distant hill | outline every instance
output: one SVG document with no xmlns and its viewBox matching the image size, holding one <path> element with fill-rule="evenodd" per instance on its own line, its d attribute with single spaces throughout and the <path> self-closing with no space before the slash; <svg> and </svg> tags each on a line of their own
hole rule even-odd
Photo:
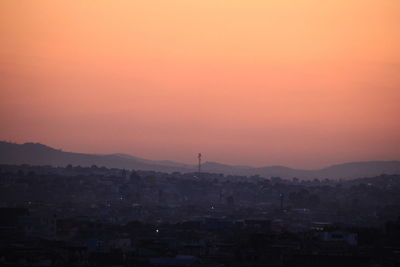
<svg viewBox="0 0 400 267">
<path fill-rule="evenodd" d="M 193 172 L 197 170 L 197 166 L 170 161 L 155 161 L 141 158 L 125 154 L 109 154 L 105 155 L 64 152 L 39 143 L 32 143 L 18 144 L 0 141 L 0 164 L 21 164 L 40 165 L 65 166 L 69 164 L 76 166 L 93 166 L 91 165 L 104 166 L 110 168 L 119 168 L 143 170 L 149 170 L 165 172 Z M 251 167 L 247 166 L 237 166 L 229 165 L 213 162 L 205 162 L 202 166 L 202 171 L 207 172 L 237 175 L 260 175 L 268 178 L 272 176 L 278 176 L 282 178 L 291 178 L 295 177 L 303 179 L 327 178 L 332 179 L 346 179 L 377 176 L 383 174 L 400 174 L 400 161 L 376 161 L 372 162 L 354 162 L 335 165 L 320 169 L 314 170 L 308 170 L 294 169 L 282 166 Z"/>
<path fill-rule="evenodd" d="M 64 167 L 69 164 L 76 166 L 93 166 L 91 165 L 104 166 L 110 168 L 120 168 L 131 169 L 150 170 L 166 172 L 171 172 L 175 171 L 188 172 L 193 170 L 191 169 L 187 168 L 182 164 L 176 163 L 176 167 L 171 161 L 166 163 L 148 160 L 124 154 L 112 154 L 104 155 L 67 152 L 59 150 L 37 143 L 33 143 L 17 144 L 5 142 L 0 142 L 0 164 L 19 164 L 42 165 L 62 166 Z"/>
</svg>

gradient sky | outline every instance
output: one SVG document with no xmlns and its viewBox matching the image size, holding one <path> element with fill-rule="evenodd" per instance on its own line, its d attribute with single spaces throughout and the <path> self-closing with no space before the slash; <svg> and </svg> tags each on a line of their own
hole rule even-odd
<svg viewBox="0 0 400 267">
<path fill-rule="evenodd" d="M 123 152 L 150 159 L 166 159 L 195 164 L 197 152 L 202 152 L 205 160 L 257 166 L 277 164 L 305 168 L 314 168 L 347 161 L 400 160 L 400 0 L 186 0 L 32 1 L 0 0 L 0 140 L 19 142 L 40 142 L 68 151 L 99 153 Z"/>
</svg>

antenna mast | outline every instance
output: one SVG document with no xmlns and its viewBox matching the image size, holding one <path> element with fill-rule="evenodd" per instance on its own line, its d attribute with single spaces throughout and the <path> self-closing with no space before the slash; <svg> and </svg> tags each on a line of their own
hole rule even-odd
<svg viewBox="0 0 400 267">
<path fill-rule="evenodd" d="M 201 160 L 202 154 L 200 153 L 198 153 L 198 172 L 201 173 Z"/>
</svg>

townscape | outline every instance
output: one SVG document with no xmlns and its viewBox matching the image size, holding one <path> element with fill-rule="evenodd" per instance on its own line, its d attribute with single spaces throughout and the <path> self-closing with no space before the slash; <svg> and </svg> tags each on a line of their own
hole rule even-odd
<svg viewBox="0 0 400 267">
<path fill-rule="evenodd" d="M 400 175 L 383 174 L 376 177 L 347 180 L 321 179 L 283 179 L 279 177 L 237 176 L 203 172 L 173 173 L 107 168 L 99 166 L 83 167 L 70 165 L 62 167 L 19 165 L 0 165 L 0 265 L 5 266 L 339 266 L 399 266 L 400 262 Z"/>
</svg>

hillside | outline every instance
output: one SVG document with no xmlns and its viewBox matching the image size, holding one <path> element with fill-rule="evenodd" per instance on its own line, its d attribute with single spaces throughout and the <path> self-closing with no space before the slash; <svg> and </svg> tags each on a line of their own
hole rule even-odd
<svg viewBox="0 0 400 267">
<path fill-rule="evenodd" d="M 193 172 L 197 170 L 197 166 L 169 161 L 155 161 L 141 158 L 125 154 L 111 154 L 105 155 L 64 152 L 39 143 L 32 143 L 18 144 L 6 142 L 0 142 L 0 164 L 18 164 L 65 166 L 69 164 L 73 165 L 90 166 L 94 165 L 103 166 L 110 168 L 118 168 L 148 170 L 167 172 Z M 303 179 L 327 178 L 332 179 L 346 179 L 377 176 L 381 174 L 400 174 L 400 161 L 373 161 L 369 162 L 354 162 L 335 165 L 320 169 L 314 170 L 310 170 L 294 169 L 283 166 L 274 166 L 256 167 L 228 165 L 215 162 L 205 162 L 202 166 L 202 171 L 207 172 L 219 173 L 237 175 L 258 175 L 266 177 L 277 176 L 284 178 L 291 178 L 295 177 Z"/>
</svg>

